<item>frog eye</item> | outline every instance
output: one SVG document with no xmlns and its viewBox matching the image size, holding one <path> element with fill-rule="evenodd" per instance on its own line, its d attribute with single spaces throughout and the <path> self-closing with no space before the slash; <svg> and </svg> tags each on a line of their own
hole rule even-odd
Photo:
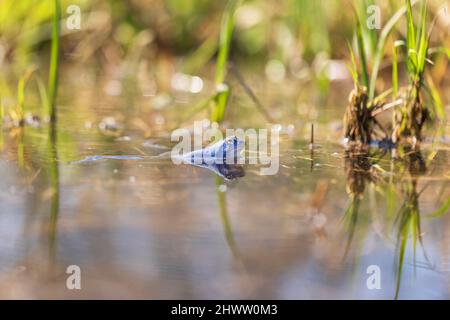
<svg viewBox="0 0 450 320">
<path fill-rule="evenodd" d="M 235 136 L 227 138 L 227 143 L 233 144 L 237 142 L 237 138 L 238 137 Z"/>
</svg>

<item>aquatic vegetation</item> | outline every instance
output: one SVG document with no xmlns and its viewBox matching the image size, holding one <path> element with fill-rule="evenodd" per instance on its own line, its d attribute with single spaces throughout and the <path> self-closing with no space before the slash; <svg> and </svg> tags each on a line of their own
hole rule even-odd
<svg viewBox="0 0 450 320">
<path fill-rule="evenodd" d="M 232 231 L 232 227 L 230 221 L 227 208 L 226 193 L 221 189 L 223 185 L 223 179 L 218 176 L 215 179 L 215 186 L 218 208 L 219 206 L 220 217 L 223 229 L 223 232 L 228 246 L 230 250 L 235 257 L 239 257 L 239 254 L 236 242 Z"/>
<path fill-rule="evenodd" d="M 48 172 L 50 179 L 50 208 L 49 223 L 48 242 L 49 258 L 53 261 L 55 258 L 56 243 L 57 231 L 57 225 L 59 216 L 60 204 L 60 179 L 59 158 L 57 142 L 57 133 L 54 125 L 50 126 L 49 137 L 47 147 L 48 155 L 49 159 L 48 168 Z"/>
<path fill-rule="evenodd" d="M 225 80 L 228 70 L 231 70 L 240 84 L 262 114 L 271 121 L 271 117 L 251 89 L 244 80 L 238 69 L 229 62 L 229 57 L 232 38 L 235 26 L 235 14 L 242 1 L 240 0 L 229 0 L 223 13 L 220 28 L 219 38 L 215 70 L 215 79 L 216 93 L 201 101 L 195 106 L 192 109 L 184 120 L 188 119 L 208 107 L 211 109 L 210 118 L 212 122 L 220 123 L 224 120 L 225 114 L 231 95 L 231 88 Z M 200 48 L 198 54 L 202 54 L 201 51 L 205 50 L 209 51 L 209 47 L 214 48 L 209 45 L 209 40 L 205 40 L 205 44 L 206 49 Z"/>
<path fill-rule="evenodd" d="M 60 35 L 60 23 L 61 15 L 60 0 L 54 0 L 54 11 L 52 23 L 52 32 L 51 55 L 50 59 L 49 80 L 48 88 L 49 110 L 49 116 L 52 123 L 56 123 L 56 100 L 58 81 L 59 59 Z"/>
<path fill-rule="evenodd" d="M 229 0 L 225 9 L 222 19 L 219 39 L 218 56 L 217 54 L 215 81 L 217 91 L 214 97 L 214 104 L 211 116 L 211 120 L 219 123 L 223 121 L 230 94 L 230 87 L 224 83 L 226 73 L 228 66 L 228 60 L 233 32 L 235 24 L 234 14 L 241 1 L 239 0 Z"/>
<path fill-rule="evenodd" d="M 430 33 L 427 29 L 427 1 L 422 1 L 421 10 L 420 27 L 415 27 L 412 12 L 412 6 L 419 1 L 407 0 L 405 5 L 390 19 L 382 31 L 375 50 L 372 72 L 369 76 L 369 66 L 366 55 L 367 42 L 363 36 L 364 32 L 359 16 L 356 12 L 356 41 L 360 67 L 358 68 L 352 48 L 350 47 L 352 64 L 350 68 L 355 88 L 350 94 L 349 103 L 344 118 L 344 135 L 352 142 L 356 141 L 365 144 L 369 143 L 376 133 L 374 129 L 380 129 L 385 138 L 390 137 L 395 144 L 402 137 L 420 141 L 422 129 L 425 123 L 430 117 L 430 112 L 422 97 L 424 89 L 424 75 L 428 54 Z M 392 88 L 375 97 L 375 90 L 379 67 L 384 53 L 384 46 L 388 36 L 398 21 L 406 13 L 407 20 L 406 60 L 409 83 L 405 88 L 399 88 L 398 77 L 398 52 L 399 42 L 395 42 L 392 51 Z M 375 117 L 389 109 L 393 109 L 393 127 L 391 134 L 378 121 Z M 435 102 L 435 112 L 442 117 L 444 113 L 438 91 L 434 88 L 426 91 L 431 93 L 431 97 Z M 388 96 L 392 96 L 391 101 L 387 100 Z M 432 87 L 432 79 L 429 79 Z M 398 92 L 402 92 L 400 98 Z"/>
<path fill-rule="evenodd" d="M 349 45 L 351 60 L 350 72 L 352 76 L 354 84 L 354 89 L 350 94 L 349 101 L 344 118 L 344 135 L 352 142 L 357 142 L 365 144 L 370 143 L 375 125 L 384 131 L 383 127 L 377 122 L 375 116 L 378 111 L 383 109 L 384 105 L 382 99 L 387 93 L 382 93 L 379 97 L 375 97 L 375 87 L 377 79 L 379 67 L 383 56 L 385 43 L 386 39 L 396 24 L 406 11 L 405 8 L 401 8 L 398 12 L 391 17 L 381 32 L 376 48 L 373 59 L 373 66 L 371 75 L 369 75 L 369 68 L 366 53 L 366 47 L 372 47 L 364 42 L 368 41 L 363 36 L 365 30 L 362 26 L 358 13 L 355 12 L 356 26 L 356 43 L 358 55 L 360 62 L 360 67 L 358 68 L 352 46 Z"/>
<path fill-rule="evenodd" d="M 406 248 L 411 235 L 412 242 L 413 264 L 415 269 L 416 263 L 416 258 L 417 242 L 419 242 L 423 250 L 423 254 L 428 263 L 428 259 L 424 248 L 421 227 L 421 214 L 419 206 L 419 197 L 424 189 L 419 192 L 417 191 L 418 177 L 426 172 L 426 166 L 424 160 L 420 151 L 416 151 L 408 150 L 405 159 L 405 168 L 410 177 L 403 182 L 402 187 L 404 194 L 404 199 L 396 217 L 395 222 L 398 226 L 397 239 L 397 250 L 398 254 L 396 263 L 397 267 L 396 274 L 395 299 L 398 299 L 400 288 L 405 258 Z"/>
<path fill-rule="evenodd" d="M 225 81 L 226 76 L 229 66 L 229 57 L 232 38 L 235 26 L 235 13 L 241 2 L 241 0 L 229 0 L 222 15 L 220 27 L 219 38 L 217 48 L 217 54 L 215 70 L 215 80 L 216 92 L 198 103 L 191 109 L 183 121 L 190 119 L 193 116 L 207 108 L 210 108 L 210 119 L 215 122 L 220 123 L 224 120 L 225 113 L 231 93 L 231 88 Z M 212 41 L 206 40 L 203 46 L 199 48 L 196 53 L 187 64 L 188 68 L 192 68 L 192 64 L 195 64 L 195 60 L 199 59 L 204 62 L 204 55 L 209 56 L 208 52 L 213 52 L 211 51 L 217 47 L 212 45 Z"/>
<path fill-rule="evenodd" d="M 427 30 L 427 1 L 423 1 L 421 9 L 419 27 L 415 27 L 410 0 L 407 0 L 407 17 L 406 62 L 409 83 L 403 105 L 394 111 L 392 140 L 395 141 L 411 138 L 420 142 L 422 135 L 422 129 L 427 120 L 430 120 L 430 106 L 424 101 L 423 92 L 426 86 L 424 77 L 425 67 L 427 63 L 431 30 Z M 437 113 L 443 115 L 442 107 L 438 104 L 434 106 L 438 108 Z M 438 94 L 433 100 L 439 101 Z"/>
<path fill-rule="evenodd" d="M 361 217 L 360 209 L 361 205 L 367 185 L 374 185 L 380 181 L 377 170 L 375 166 L 380 157 L 370 152 L 368 146 L 352 145 L 345 153 L 344 163 L 346 180 L 346 191 L 349 197 L 349 204 L 343 215 L 343 220 L 347 236 L 347 241 L 344 253 L 344 257 L 347 257 L 354 239 L 356 230 L 363 231 L 367 228 L 361 227 L 361 220 L 363 220 L 367 223 L 367 217 L 365 216 Z"/>
<path fill-rule="evenodd" d="M 372 135 L 374 124 L 374 118 L 372 117 L 372 113 L 368 105 L 368 99 L 367 90 L 365 86 L 356 85 L 349 97 L 348 105 L 344 117 L 344 135 L 351 141 L 358 141 L 364 144 L 369 144 L 372 139 Z"/>
<path fill-rule="evenodd" d="M 420 198 L 427 187 L 427 183 L 418 192 L 419 180 L 427 171 L 425 160 L 420 150 L 413 150 L 409 145 L 401 149 L 402 156 L 395 161 L 397 175 L 395 181 L 393 175 L 386 177 L 377 165 L 385 154 L 375 154 L 367 149 L 363 150 L 359 145 L 351 151 L 347 150 L 345 156 L 346 185 L 349 198 L 349 204 L 343 216 L 344 226 L 347 238 L 344 254 L 344 259 L 348 256 L 352 245 L 359 247 L 369 224 L 375 222 L 370 220 L 369 214 L 362 209 L 366 187 L 370 186 L 371 190 L 376 190 L 386 201 L 386 213 L 376 213 L 377 204 L 371 210 L 373 215 L 379 214 L 385 223 L 387 229 L 394 227 L 396 231 L 396 240 L 395 245 L 396 249 L 394 299 L 399 297 L 403 272 L 408 249 L 411 241 L 412 264 L 415 271 L 417 263 L 417 245 L 420 244 L 426 263 L 431 264 L 424 248 L 423 233 L 421 226 Z M 448 213 L 450 206 L 450 200 L 447 200 L 433 213 L 427 217 L 436 218 Z M 400 206 L 396 208 L 395 202 L 401 202 Z M 393 159 L 390 164 L 394 164 Z"/>
</svg>

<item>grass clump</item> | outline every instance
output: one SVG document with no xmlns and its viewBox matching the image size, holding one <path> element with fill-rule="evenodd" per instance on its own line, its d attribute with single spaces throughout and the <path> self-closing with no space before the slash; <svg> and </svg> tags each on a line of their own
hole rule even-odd
<svg viewBox="0 0 450 320">
<path fill-rule="evenodd" d="M 423 94 L 426 85 L 424 81 L 424 76 L 431 31 L 427 33 L 427 1 L 423 1 L 420 12 L 420 27 L 416 27 L 413 18 L 412 8 L 410 0 L 406 0 L 407 14 L 406 60 L 406 67 L 409 83 L 403 105 L 394 111 L 392 140 L 396 142 L 401 140 L 409 142 L 412 138 L 413 142 L 421 140 L 423 126 L 430 117 L 430 113 L 427 107 L 424 103 Z"/>
<path fill-rule="evenodd" d="M 370 37 L 364 37 L 368 32 L 363 26 L 358 14 L 355 9 L 356 27 L 356 44 L 359 61 L 359 69 L 358 67 L 353 48 L 349 44 L 349 49 L 352 63 L 349 69 L 354 82 L 354 90 L 350 93 L 349 102 L 344 118 L 344 127 L 345 137 L 352 143 L 358 143 L 367 144 L 371 142 L 374 133 L 375 127 L 379 127 L 385 133 L 384 129 L 377 121 L 375 116 L 384 106 L 383 99 L 387 93 L 382 93 L 379 97 L 375 97 L 375 87 L 379 69 L 384 52 L 385 43 L 387 38 L 396 24 L 406 12 L 406 7 L 402 7 L 393 15 L 382 30 L 379 38 L 374 50 L 372 60 L 367 55 L 366 48 L 373 48 L 374 36 L 372 31 Z"/>
<path fill-rule="evenodd" d="M 344 118 L 344 133 L 349 142 L 367 144 L 377 136 L 377 129 L 381 130 L 383 139 L 389 139 L 395 144 L 399 142 L 415 143 L 421 140 L 423 128 L 426 122 L 431 119 L 430 105 L 435 105 L 434 113 L 441 119 L 445 116 L 438 92 L 432 81 L 431 77 L 426 77 L 425 72 L 430 41 L 431 28 L 427 30 L 428 5 L 426 0 L 422 1 L 418 26 L 414 23 L 412 7 L 420 1 L 405 0 L 405 5 L 396 12 L 386 24 L 381 33 L 373 55 L 373 59 L 369 59 L 366 48 L 374 46 L 364 37 L 365 31 L 358 15 L 355 10 L 356 22 L 356 50 L 350 46 L 351 59 L 352 63 L 350 70 L 354 81 L 354 88 L 350 94 L 349 101 Z M 406 14 L 406 41 L 394 41 L 392 53 L 392 88 L 376 96 L 376 83 L 380 66 L 383 59 L 386 40 L 396 24 Z M 399 87 L 398 74 L 398 46 L 405 46 L 405 56 L 408 84 L 403 87 Z M 393 107 L 393 116 L 392 131 L 388 132 L 377 120 L 376 116 Z M 425 93 L 428 93 L 433 104 L 426 104 Z M 355 58 L 355 51 L 358 55 L 358 64 Z"/>
<path fill-rule="evenodd" d="M 366 144 L 370 143 L 371 139 L 374 121 L 371 115 L 371 111 L 368 105 L 367 87 L 356 84 L 355 87 L 350 94 L 347 108 L 344 116 L 345 136 L 350 141 L 363 143 L 361 144 Z"/>
</svg>

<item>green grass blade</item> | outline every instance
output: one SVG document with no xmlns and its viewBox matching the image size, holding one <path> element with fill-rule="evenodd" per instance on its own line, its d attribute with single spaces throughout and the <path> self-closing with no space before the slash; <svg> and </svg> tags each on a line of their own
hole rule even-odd
<svg viewBox="0 0 450 320">
<path fill-rule="evenodd" d="M 353 79 L 355 87 L 359 84 L 359 79 L 358 70 L 354 53 L 351 45 L 347 40 L 347 44 L 351 59 L 351 65 L 348 65 L 348 68 L 351 75 Z"/>
<path fill-rule="evenodd" d="M 34 71 L 34 68 L 29 68 L 21 78 L 19 79 L 17 89 L 17 110 L 16 110 L 19 120 L 22 120 L 24 116 L 25 93 L 25 89 L 28 82 L 31 76 Z"/>
<path fill-rule="evenodd" d="M 214 97 L 215 106 L 214 107 L 211 116 L 211 120 L 218 123 L 222 122 L 224 118 L 226 107 L 228 105 L 228 101 L 231 93 L 230 88 L 226 85 L 224 84 L 220 87 L 222 87 L 217 93 Z"/>
<path fill-rule="evenodd" d="M 60 45 L 59 41 L 60 29 L 60 19 L 61 15 L 60 0 L 54 0 L 54 10 L 52 32 L 51 56 L 50 60 L 49 81 L 48 87 L 49 95 L 48 93 L 50 114 L 49 114 L 51 122 L 54 123 L 56 122 L 56 109 L 55 102 L 57 91 L 58 78 L 59 60 L 59 49 Z"/>
<path fill-rule="evenodd" d="M 224 82 L 226 73 L 228 59 L 231 41 L 232 35 L 234 28 L 234 14 L 239 4 L 240 0 L 230 0 L 227 5 L 224 13 L 222 18 L 220 34 L 219 43 L 219 50 L 217 59 L 216 64 L 216 70 L 215 81 L 217 85 L 218 85 Z"/>
<path fill-rule="evenodd" d="M 429 43 L 428 40 L 426 28 L 427 16 L 427 0 L 425 0 L 423 3 L 421 10 L 421 21 L 420 26 L 421 24 L 419 45 L 417 61 L 417 75 L 421 75 L 423 72 L 425 67 Z"/>
<path fill-rule="evenodd" d="M 398 92 L 398 66 L 397 49 L 396 45 L 393 46 L 392 59 L 393 59 L 392 64 L 392 78 L 393 96 L 393 100 L 395 100 L 397 96 Z"/>
<path fill-rule="evenodd" d="M 401 7 L 390 19 L 382 30 L 379 41 L 378 42 L 373 64 L 369 89 L 369 100 L 373 99 L 375 95 L 375 86 L 378 75 L 378 72 L 383 58 L 384 50 L 385 43 L 387 38 L 394 27 L 400 19 L 407 11 L 406 6 Z M 411 7 L 415 5 L 419 0 L 410 0 Z"/>
<path fill-rule="evenodd" d="M 365 85 L 367 89 L 369 86 L 369 77 L 367 63 L 365 47 L 363 35 L 362 24 L 361 26 L 360 20 L 358 16 L 356 16 L 357 23 L 356 28 L 357 44 L 358 48 L 358 52 L 361 63 L 362 75 L 362 81 L 364 85 Z"/>
<path fill-rule="evenodd" d="M 45 86 L 41 78 L 37 77 L 36 76 L 36 81 L 40 97 L 41 105 L 41 106 L 44 111 L 45 115 L 49 115 L 50 114 L 50 110 L 47 93 Z"/>
<path fill-rule="evenodd" d="M 4 109 L 3 100 L 0 96 L 0 124 L 4 123 L 3 122 L 4 114 Z"/>
<path fill-rule="evenodd" d="M 368 28 L 366 24 L 366 26 L 364 29 L 366 35 L 367 41 L 369 45 L 366 49 L 370 49 L 368 51 L 370 58 L 373 58 L 373 54 L 375 53 L 377 42 L 377 32 L 376 28 Z M 376 5 L 375 1 L 374 0 L 370 0 L 366 2 L 365 3 L 365 8 L 364 6 L 365 12 L 365 20 L 366 22 L 368 17 L 367 14 L 367 9 L 368 7 Z"/>
<path fill-rule="evenodd" d="M 415 74 L 417 70 L 417 61 L 416 34 L 416 30 L 413 19 L 411 2 L 410 0 L 406 0 L 407 14 L 407 46 L 406 50 L 407 54 L 407 66 L 409 74 Z"/>
<path fill-rule="evenodd" d="M 443 103 L 438 89 L 434 83 L 434 82 L 431 75 L 427 74 L 426 78 L 429 89 L 429 93 L 431 96 L 437 117 L 441 120 L 445 120 L 446 116 L 445 113 L 445 108 Z M 425 90 L 426 89 L 428 88 L 424 86 Z"/>
<path fill-rule="evenodd" d="M 224 84 L 228 63 L 228 59 L 233 31 L 234 29 L 234 14 L 241 1 L 239 0 L 230 0 L 227 4 L 222 19 L 220 34 L 218 53 L 216 64 L 215 82 L 218 89 L 214 97 L 215 105 L 213 108 L 211 115 L 211 120 L 219 123 L 223 121 L 230 94 L 230 90 L 228 86 Z"/>
</svg>

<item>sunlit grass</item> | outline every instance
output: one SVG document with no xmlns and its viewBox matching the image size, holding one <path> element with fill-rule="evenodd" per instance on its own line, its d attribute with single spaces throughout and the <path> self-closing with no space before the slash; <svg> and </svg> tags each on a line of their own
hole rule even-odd
<svg viewBox="0 0 450 320">
<path fill-rule="evenodd" d="M 230 0 L 227 5 L 223 14 L 220 31 L 218 53 L 216 63 L 216 67 L 215 82 L 217 90 L 214 100 L 215 101 L 211 115 L 211 120 L 219 123 L 223 121 L 230 94 L 230 87 L 224 83 L 228 66 L 228 62 L 232 37 L 235 25 L 235 21 L 234 14 L 241 1 L 239 0 Z"/>
<path fill-rule="evenodd" d="M 15 113 L 15 115 L 19 124 L 23 123 L 24 116 L 25 94 L 25 90 L 26 86 L 32 75 L 34 71 L 34 68 L 28 68 L 28 69 L 25 73 L 19 80 L 17 87 L 17 107 Z"/>
<path fill-rule="evenodd" d="M 368 43 L 363 36 L 367 28 L 363 28 L 359 16 L 355 13 L 357 23 L 355 28 L 359 58 L 361 63 L 362 84 L 366 86 L 368 90 L 369 103 L 369 107 L 371 106 L 371 102 L 375 99 L 375 95 L 376 81 L 377 83 L 379 69 L 384 56 L 384 52 L 386 41 L 388 37 L 394 29 L 394 28 L 407 11 L 407 4 L 398 10 L 387 22 L 383 28 L 379 36 L 373 58 L 370 63 L 366 55 L 366 47 L 372 47 L 371 43 Z M 410 3 L 410 7 L 415 4 L 420 0 L 414 0 Z M 371 66 L 371 71 L 369 76 L 369 69 Z"/>
<path fill-rule="evenodd" d="M 414 20 L 411 0 L 406 0 L 407 15 L 406 46 L 406 66 L 408 81 L 407 95 L 403 106 L 395 111 L 395 115 L 393 123 L 394 130 L 393 137 L 396 140 L 412 137 L 420 141 L 423 126 L 427 121 L 432 120 L 433 113 L 439 119 L 443 120 L 445 117 L 444 109 L 438 92 L 430 76 L 425 77 L 425 68 L 427 64 L 431 33 L 434 23 L 427 30 L 428 5 L 428 1 L 424 0 L 421 5 L 418 25 L 416 26 Z"/>
<path fill-rule="evenodd" d="M 397 98 L 398 90 L 398 64 L 397 51 L 397 47 L 394 42 L 394 44 L 392 48 L 392 81 L 393 95 L 393 99 L 395 99 Z"/>
<path fill-rule="evenodd" d="M 441 120 L 445 119 L 444 107 L 439 92 L 430 75 L 425 76 L 432 26 L 427 31 L 428 4 L 426 0 L 421 1 L 419 21 L 416 27 L 413 15 L 413 7 L 419 0 L 405 0 L 405 5 L 398 10 L 389 20 L 381 32 L 372 59 L 367 56 L 367 47 L 372 46 L 372 37 L 364 36 L 368 32 L 361 22 L 360 17 L 355 11 L 356 28 L 355 26 L 356 50 L 359 64 L 357 63 L 352 48 L 350 48 L 351 66 L 350 70 L 355 86 L 354 91 L 350 94 L 349 103 L 344 119 L 344 123 L 346 135 L 351 141 L 359 141 L 366 143 L 371 140 L 372 130 L 377 126 L 396 143 L 400 140 L 411 141 L 420 141 L 423 126 L 427 121 L 432 120 L 433 113 Z M 406 41 L 392 41 L 392 87 L 377 95 L 376 88 L 379 69 L 385 55 L 384 50 L 386 39 L 403 16 L 406 16 Z M 388 131 L 382 127 L 375 117 L 380 113 L 393 107 L 393 133 L 388 135 Z M 405 47 L 406 72 L 409 83 L 401 87 L 398 71 L 398 48 Z M 392 95 L 391 103 L 387 104 L 387 98 Z M 424 98 L 426 93 L 429 99 Z"/>
<path fill-rule="evenodd" d="M 412 11 L 411 0 L 406 0 L 407 4 L 407 36 L 406 40 L 407 66 L 408 73 L 411 84 L 421 81 L 426 62 L 429 45 L 429 38 L 427 35 L 427 0 L 423 1 L 421 6 L 419 27 L 415 27 Z"/>
<path fill-rule="evenodd" d="M 56 99 L 58 83 L 59 57 L 60 37 L 59 39 L 60 29 L 60 21 L 61 15 L 60 0 L 54 0 L 54 13 L 52 23 L 52 36 L 51 53 L 49 73 L 48 93 L 49 105 L 49 116 L 52 123 L 56 123 Z"/>
<path fill-rule="evenodd" d="M 359 57 L 361 62 L 362 84 L 367 88 L 369 88 L 369 73 L 367 63 L 365 44 L 364 42 L 362 26 L 359 18 L 357 14 L 356 17 L 356 32 L 357 46 Z"/>
</svg>

